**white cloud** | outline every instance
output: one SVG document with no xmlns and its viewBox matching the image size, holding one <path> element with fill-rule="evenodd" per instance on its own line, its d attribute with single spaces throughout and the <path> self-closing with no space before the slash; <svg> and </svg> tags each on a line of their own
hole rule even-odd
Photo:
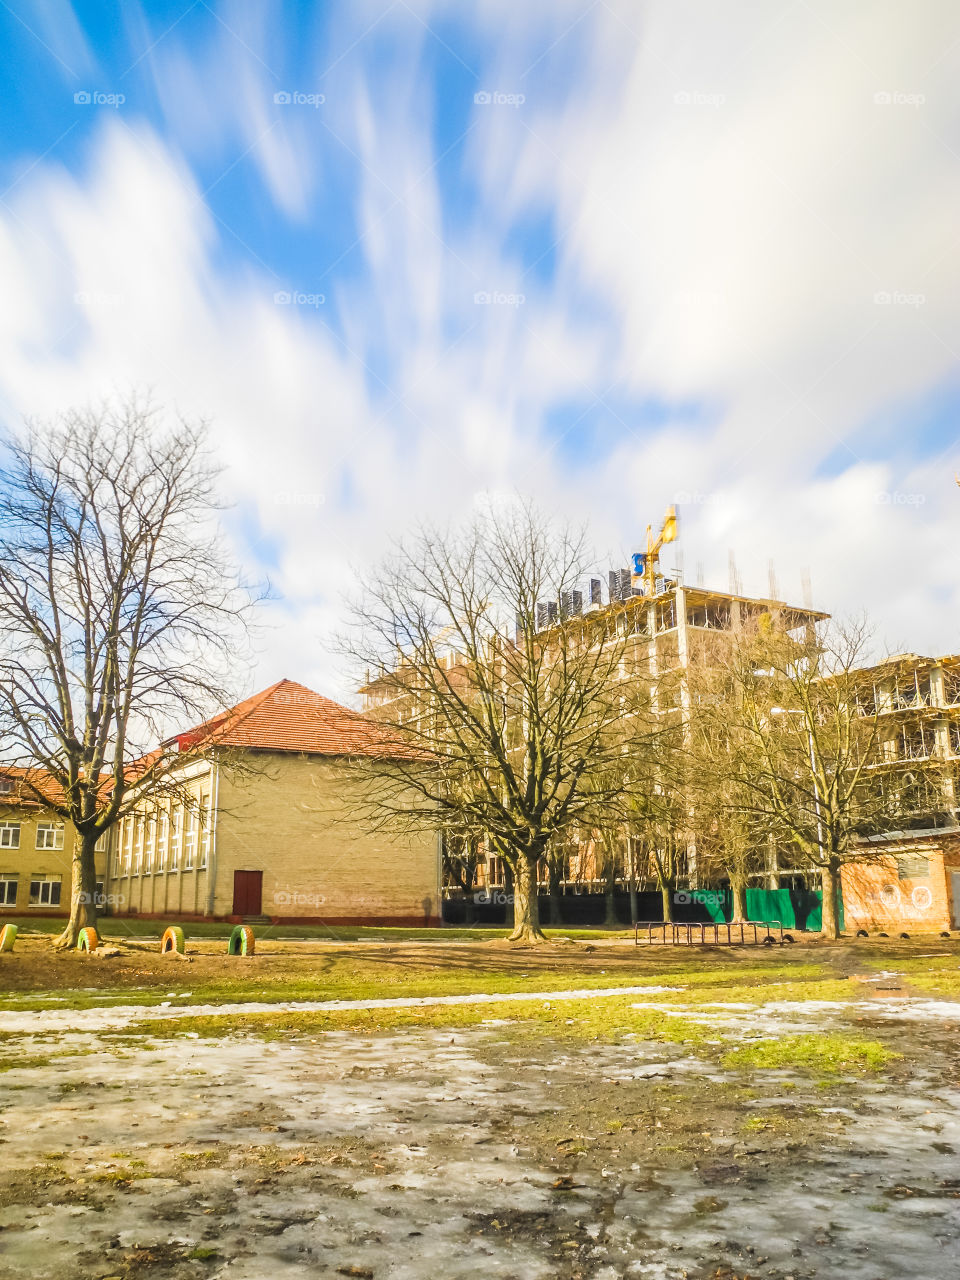
<svg viewBox="0 0 960 1280">
<path fill-rule="evenodd" d="M 327 646 L 353 575 L 414 519 L 465 512 L 479 493 L 522 491 L 594 524 L 597 538 L 619 561 L 666 504 L 685 492 L 682 544 L 689 578 L 703 559 L 710 582 L 726 583 L 727 548 L 735 547 L 747 589 L 765 593 L 768 556 L 777 559 L 783 591 L 796 598 L 804 565 L 825 608 L 870 606 L 894 640 L 918 649 L 955 648 L 956 576 L 949 553 L 960 495 L 952 483 L 952 459 L 927 458 L 910 439 L 910 404 L 951 374 L 959 288 L 951 219 L 958 192 L 949 101 L 953 9 L 930 2 L 920 24 L 898 5 L 853 9 L 765 4 L 600 6 L 569 33 L 578 6 L 556 6 L 542 22 L 499 0 L 477 11 L 507 52 L 491 69 L 490 89 L 528 94 L 522 107 L 468 109 L 464 166 L 478 193 L 474 209 L 447 207 L 434 167 L 433 104 L 421 75 L 421 51 L 433 37 L 399 10 L 390 19 L 391 62 L 375 85 L 363 63 L 345 58 L 330 85 L 329 136 L 292 112 L 268 134 L 274 79 L 220 35 L 193 60 L 170 42 L 157 64 L 170 135 L 163 139 L 140 123 L 109 119 L 93 139 L 88 162 L 73 176 L 45 161 L 19 187 L 0 219 L 0 390 L 10 419 L 133 385 L 153 386 L 158 397 L 212 418 L 236 508 L 230 519 L 241 554 L 271 574 L 278 596 L 263 643 L 262 682 L 286 674 L 342 696 L 347 684 Z M 322 283 L 329 300 L 319 308 L 275 304 L 274 292 L 315 282 L 276 280 L 253 259 L 243 271 L 221 265 L 230 233 L 212 215 L 184 155 L 229 165 L 250 144 L 266 188 L 291 219 L 303 218 L 319 177 L 355 153 L 357 247 Z M 558 278 L 548 285 L 503 238 L 519 219 L 549 214 L 557 232 Z M 570 81 L 536 89 L 535 60 L 556 40 L 571 40 Z M 899 405 L 900 436 L 858 459 L 865 422 Z M 631 398 L 689 405 L 658 427 L 628 406 Z M 872 101 L 885 91 L 926 94 L 923 107 Z M 924 304 L 874 303 L 875 292 L 923 293 Z M 513 295 L 514 302 L 474 302 L 475 293 Z M 428 23 L 442 5 L 417 7 Z"/>
</svg>

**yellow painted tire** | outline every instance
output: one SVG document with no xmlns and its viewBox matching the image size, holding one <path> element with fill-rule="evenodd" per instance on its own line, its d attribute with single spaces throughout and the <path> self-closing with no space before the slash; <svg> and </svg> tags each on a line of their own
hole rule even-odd
<svg viewBox="0 0 960 1280">
<path fill-rule="evenodd" d="M 233 930 L 228 945 L 228 955 L 253 956 L 255 948 L 255 936 L 252 927 L 238 925 Z"/>
<path fill-rule="evenodd" d="M 86 927 L 80 931 L 77 944 L 77 950 L 83 952 L 91 952 L 97 949 L 99 942 L 98 934 L 95 928 L 91 927 Z"/>
<path fill-rule="evenodd" d="M 185 937 L 183 928 L 179 926 L 171 926 L 166 929 L 162 936 L 161 943 L 161 952 L 165 954 L 172 952 L 183 954 L 185 950 Z"/>
<path fill-rule="evenodd" d="M 7 952 L 13 950 L 18 930 L 17 926 L 12 924 L 6 924 L 0 931 L 0 952 Z"/>
</svg>

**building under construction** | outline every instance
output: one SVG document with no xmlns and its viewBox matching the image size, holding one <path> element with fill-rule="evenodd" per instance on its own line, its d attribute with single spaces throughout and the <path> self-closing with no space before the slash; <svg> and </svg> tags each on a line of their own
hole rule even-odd
<svg viewBox="0 0 960 1280">
<path fill-rule="evenodd" d="M 863 670 L 861 714 L 872 716 L 878 726 L 877 785 L 896 784 L 891 828 L 864 839 L 865 858 L 842 869 L 842 910 L 847 931 L 942 930 L 960 927 L 960 655 L 934 659 L 907 653 Z M 757 626 L 765 615 L 784 632 L 803 635 L 830 616 L 820 610 L 778 599 L 773 573 L 769 598 L 744 595 L 732 560 L 730 589 L 723 591 L 684 583 L 681 572 L 661 570 L 660 550 L 677 536 L 676 514 L 671 508 L 657 537 L 648 527 L 646 546 L 629 567 L 620 567 L 535 606 L 536 631 L 547 632 L 580 615 L 592 615 L 622 642 L 621 679 L 643 680 L 654 692 L 656 717 L 683 723 L 689 714 L 693 668 L 715 662 L 725 640 Z M 630 918 L 659 919 L 664 883 L 656 873 L 657 848 L 624 831 L 616 857 L 598 860 L 595 839 L 586 833 L 541 868 L 542 891 L 551 890 L 544 914 L 555 923 L 628 923 Z M 752 877 L 753 910 L 761 920 L 773 915 L 796 927 L 819 927 L 819 875 L 768 841 Z M 470 870 L 470 884 L 449 873 L 444 885 L 446 919 L 501 922 L 509 912 L 510 872 L 501 859 L 485 849 Z M 702 885 L 695 842 L 679 822 L 675 831 L 659 837 L 674 844 L 672 884 L 676 918 L 696 919 L 729 911 L 722 874 Z M 367 710 L 379 715 L 398 694 L 386 674 L 368 681 L 363 691 Z M 453 667 L 464 660 L 452 650 L 446 659 Z"/>
</svg>

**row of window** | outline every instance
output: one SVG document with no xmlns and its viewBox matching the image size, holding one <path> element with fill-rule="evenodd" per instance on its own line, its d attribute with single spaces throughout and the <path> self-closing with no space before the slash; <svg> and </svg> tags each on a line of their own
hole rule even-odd
<svg viewBox="0 0 960 1280">
<path fill-rule="evenodd" d="M 45 875 L 41 874 L 31 877 L 29 903 L 30 907 L 59 906 L 61 899 L 62 877 L 58 875 Z M 0 906 L 14 907 L 17 905 L 19 886 L 19 876 L 0 875 Z"/>
<path fill-rule="evenodd" d="M 148 815 L 139 814 L 126 817 L 121 821 L 114 866 L 115 875 L 136 875 L 193 869 L 197 864 L 201 870 L 207 866 L 211 825 L 210 796 L 204 793 L 197 804 L 180 805 Z"/>
<path fill-rule="evenodd" d="M 37 824 L 35 849 L 40 850 L 62 850 L 64 846 L 64 823 L 43 822 Z M 20 822 L 0 822 L 0 848 L 15 849 L 20 848 L 21 826 Z"/>
</svg>

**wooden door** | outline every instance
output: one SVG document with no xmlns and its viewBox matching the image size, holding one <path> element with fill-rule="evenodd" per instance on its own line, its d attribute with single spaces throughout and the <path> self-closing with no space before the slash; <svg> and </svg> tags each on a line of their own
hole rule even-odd
<svg viewBox="0 0 960 1280">
<path fill-rule="evenodd" d="M 238 870 L 234 872 L 233 907 L 233 916 L 259 916 L 262 912 L 262 871 Z"/>
</svg>

